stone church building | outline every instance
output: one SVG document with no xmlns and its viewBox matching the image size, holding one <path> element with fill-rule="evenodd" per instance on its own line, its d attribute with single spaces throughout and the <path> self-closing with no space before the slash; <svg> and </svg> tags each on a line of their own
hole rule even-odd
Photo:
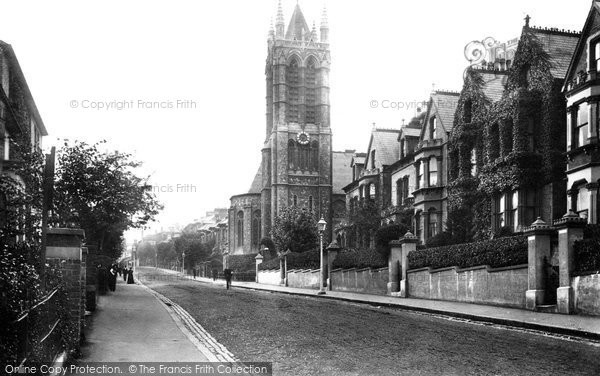
<svg viewBox="0 0 600 376">
<path fill-rule="evenodd" d="M 275 28 L 271 27 L 268 38 L 268 52 L 265 69 L 266 81 L 266 115 L 265 140 L 262 150 L 262 162 L 248 192 L 232 196 L 228 222 L 229 235 L 228 254 L 258 253 L 262 237 L 269 237 L 274 219 L 283 208 L 293 205 L 312 211 L 317 219 L 322 217 L 327 221 L 326 240 L 331 239 L 332 229 L 345 216 L 345 195 L 342 188 L 352 180 L 347 167 L 355 151 L 332 152 L 332 134 L 330 122 L 329 84 L 330 54 L 328 39 L 329 29 L 326 13 L 324 9 L 318 33 L 315 23 L 310 28 L 299 5 L 296 5 L 290 20 L 286 27 L 281 2 L 278 7 Z"/>
</svg>

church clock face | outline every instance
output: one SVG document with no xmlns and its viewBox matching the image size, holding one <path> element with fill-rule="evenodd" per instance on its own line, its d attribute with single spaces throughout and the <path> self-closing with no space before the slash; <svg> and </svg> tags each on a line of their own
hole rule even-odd
<svg viewBox="0 0 600 376">
<path fill-rule="evenodd" d="M 308 144 L 310 140 L 310 136 L 306 132 L 302 131 L 298 133 L 296 138 L 298 143 L 304 145 Z"/>
</svg>

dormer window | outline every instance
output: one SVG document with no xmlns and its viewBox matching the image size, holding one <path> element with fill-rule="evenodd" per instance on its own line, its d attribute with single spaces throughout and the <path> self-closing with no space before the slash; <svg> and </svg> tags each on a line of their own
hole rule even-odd
<svg viewBox="0 0 600 376">
<path fill-rule="evenodd" d="M 430 140 L 437 138 L 437 119 L 436 117 L 432 117 L 430 120 L 430 125 L 429 130 L 430 134 L 429 136 Z"/>
<path fill-rule="evenodd" d="M 590 65 L 593 70 L 597 70 L 600 65 L 600 40 L 596 40 L 598 41 L 593 42 L 594 54 L 593 58 L 595 59 Z"/>
<path fill-rule="evenodd" d="M 371 152 L 371 169 L 375 169 L 375 158 L 376 152 L 377 151 L 373 150 Z"/>
</svg>

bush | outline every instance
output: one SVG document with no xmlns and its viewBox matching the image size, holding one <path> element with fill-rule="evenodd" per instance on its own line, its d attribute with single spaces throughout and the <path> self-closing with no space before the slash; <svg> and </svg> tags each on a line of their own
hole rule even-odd
<svg viewBox="0 0 600 376">
<path fill-rule="evenodd" d="M 268 248 L 269 250 L 268 254 L 263 254 L 263 256 L 267 259 L 271 259 L 275 257 L 277 257 L 277 250 L 275 244 L 271 238 L 265 237 L 261 239 L 259 244 L 261 249 L 264 247 Z"/>
<path fill-rule="evenodd" d="M 454 238 L 450 232 L 442 232 L 428 239 L 426 243 L 426 247 L 429 248 L 433 248 L 437 247 L 448 246 L 456 243 Z"/>
<path fill-rule="evenodd" d="M 512 228 L 507 226 L 504 226 L 499 228 L 494 232 L 493 237 L 493 239 L 496 239 L 504 237 L 509 237 L 515 235 L 513 234 L 513 230 Z"/>
<path fill-rule="evenodd" d="M 375 233 L 375 242 L 376 250 L 383 258 L 387 259 L 390 253 L 390 249 L 389 242 L 393 240 L 397 240 L 401 238 L 409 230 L 405 225 L 391 224 L 392 225 L 381 226 Z"/>
<path fill-rule="evenodd" d="M 318 249 L 300 253 L 292 253 L 288 254 L 287 259 L 287 265 L 289 270 L 294 269 L 316 269 L 320 268 L 320 254 Z M 262 263 L 259 266 L 259 270 L 264 270 L 279 269 L 279 258 L 275 258 Z"/>
<path fill-rule="evenodd" d="M 340 268 L 344 269 L 355 268 L 379 268 L 387 266 L 388 258 L 371 249 L 363 250 L 348 249 L 340 252 L 332 264 L 332 268 L 336 269 Z"/>
<path fill-rule="evenodd" d="M 426 267 L 430 267 L 434 269 L 455 266 L 463 268 L 486 265 L 493 267 L 500 267 L 527 264 L 528 260 L 528 248 L 526 236 L 514 236 L 512 237 L 505 237 L 481 242 L 460 244 L 434 248 L 429 248 L 412 252 L 408 256 L 409 265 L 410 269 L 416 269 Z"/>
<path fill-rule="evenodd" d="M 600 225 L 596 224 L 587 224 L 584 228 L 584 239 L 600 239 Z"/>
<path fill-rule="evenodd" d="M 596 272 L 600 271 L 600 238 L 588 238 L 574 242 L 574 274 L 579 275 L 591 272 Z"/>
<path fill-rule="evenodd" d="M 255 269 L 256 262 L 255 258 L 258 254 L 244 254 L 242 255 L 232 255 L 228 256 L 228 267 L 232 270 L 238 272 L 254 271 Z"/>
</svg>

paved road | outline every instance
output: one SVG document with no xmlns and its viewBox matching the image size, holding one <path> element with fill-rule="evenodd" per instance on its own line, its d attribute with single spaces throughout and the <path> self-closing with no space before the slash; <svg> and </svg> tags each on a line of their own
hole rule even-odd
<svg viewBox="0 0 600 376">
<path fill-rule="evenodd" d="M 149 274 L 163 274 L 151 268 L 142 271 L 142 279 L 145 284 L 171 299 L 185 309 L 222 344 L 242 361 L 273 361 L 275 375 L 549 375 L 600 375 L 600 348 L 598 344 L 569 340 L 516 330 L 465 322 L 399 310 L 373 307 L 356 304 L 240 289 L 225 290 L 223 286 L 178 279 L 173 276 L 154 278 Z"/>
</svg>

